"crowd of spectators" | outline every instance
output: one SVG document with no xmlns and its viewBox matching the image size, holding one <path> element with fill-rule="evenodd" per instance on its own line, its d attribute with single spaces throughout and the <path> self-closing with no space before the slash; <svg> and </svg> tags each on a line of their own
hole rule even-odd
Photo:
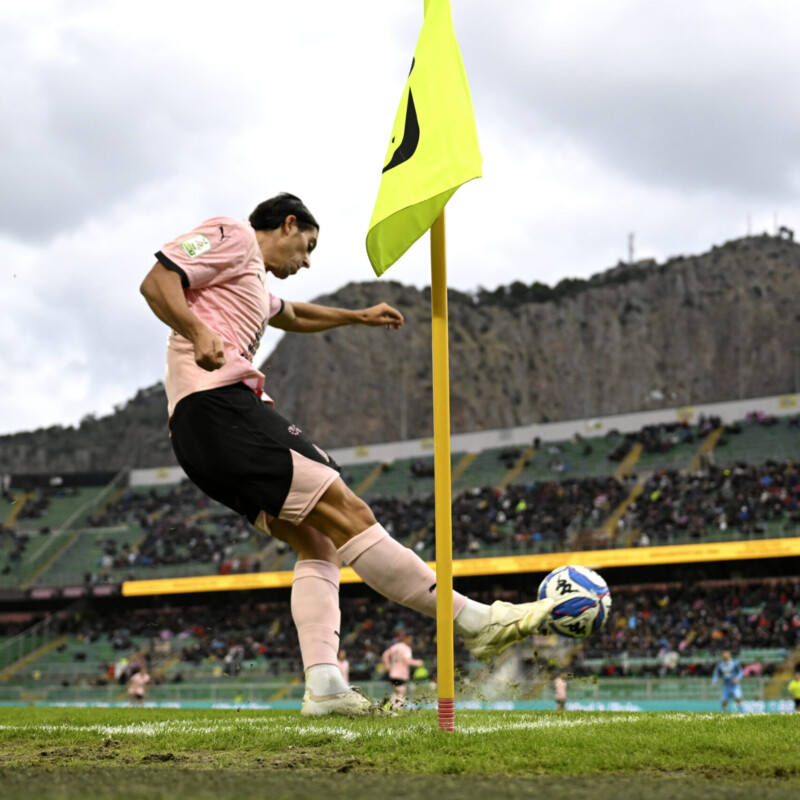
<svg viewBox="0 0 800 800">
<path fill-rule="evenodd" d="M 2 499 L 11 504 L 23 501 L 16 516 L 20 520 L 35 520 L 43 518 L 47 513 L 54 499 L 77 496 L 79 492 L 78 488 L 64 485 L 63 477 L 55 475 L 50 477 L 47 485 L 41 486 L 25 486 L 20 490 L 12 492 L 11 488 L 11 475 L 3 473 L 0 477 L 0 495 Z"/>
<path fill-rule="evenodd" d="M 89 521 L 93 527 L 111 527 L 138 525 L 144 532 L 144 537 L 135 543 L 119 542 L 112 533 L 98 544 L 102 549 L 89 580 L 98 575 L 108 576 L 111 570 L 125 570 L 125 577 L 136 577 L 144 568 L 190 564 L 212 564 L 219 574 L 260 571 L 261 563 L 258 553 L 270 539 L 249 525 L 245 519 L 211 500 L 188 480 L 179 485 L 160 492 L 153 489 L 143 492 L 127 491 L 92 516 Z M 247 544 L 248 554 L 237 553 L 237 545 Z"/>
<path fill-rule="evenodd" d="M 261 565 L 257 549 L 249 555 L 236 555 L 236 546 L 246 542 L 251 544 L 253 550 L 268 541 L 268 537 L 254 530 L 241 518 L 225 517 L 219 521 L 202 525 L 170 517 L 159 519 L 147 524 L 145 538 L 133 545 L 127 542 L 119 543 L 112 535 L 100 543 L 104 553 L 98 557 L 97 566 L 102 575 L 113 569 L 125 570 L 132 577 L 138 574 L 137 568 L 191 564 L 213 564 L 219 574 L 260 571 Z"/>
<path fill-rule="evenodd" d="M 604 526 L 612 513 L 627 498 L 637 477 L 622 481 L 611 476 L 538 482 L 525 485 L 512 485 L 502 491 L 494 487 L 482 487 L 459 493 L 453 500 L 453 550 L 460 555 L 479 555 L 487 550 L 532 553 L 671 543 L 680 541 L 765 536 L 774 522 L 800 526 L 800 473 L 794 461 L 769 461 L 758 466 L 741 463 L 722 469 L 711 464 L 701 473 L 688 473 L 673 469 L 659 470 L 643 481 L 641 492 L 610 531 Z M 435 531 L 432 511 L 420 500 L 417 507 L 428 512 L 423 536 L 416 540 L 420 548 L 434 547 Z M 391 515 L 392 501 L 382 501 L 382 509 Z"/>
<path fill-rule="evenodd" d="M 638 431 L 621 435 L 615 430 L 606 435 L 611 436 L 620 440 L 616 446 L 608 453 L 608 460 L 614 462 L 622 462 L 637 442 L 642 445 L 643 452 L 651 454 L 668 452 L 674 448 L 684 444 L 693 444 L 715 427 L 719 427 L 722 423 L 719 418 L 707 418 L 703 415 L 698 421 L 698 425 L 694 427 L 685 422 L 674 422 L 648 425 L 644 426 Z"/>
<path fill-rule="evenodd" d="M 770 523 L 800 524 L 800 472 L 793 461 L 768 461 L 758 466 L 741 463 L 723 469 L 710 465 L 704 473 L 688 474 L 673 470 L 663 470 L 651 476 L 645 483 L 641 494 L 630 508 L 622 524 L 623 530 L 638 532 L 636 544 L 670 544 L 677 536 L 684 535 L 694 540 L 702 540 L 711 532 L 732 536 L 737 535 L 750 537 L 768 533 Z"/>
<path fill-rule="evenodd" d="M 5 553 L 6 557 L 5 562 L 0 569 L 0 575 L 18 575 L 20 571 L 22 560 L 26 551 L 29 541 L 29 537 L 20 534 L 15 530 L 0 523 L 0 552 Z"/>
<path fill-rule="evenodd" d="M 800 643 L 800 577 L 790 578 L 611 587 L 613 607 L 605 628 L 584 641 L 571 668 L 576 675 L 706 675 L 723 649 L 738 652 L 770 650 L 788 654 Z M 160 680 L 190 680 L 195 666 L 215 666 L 217 674 L 233 677 L 257 665 L 261 674 L 302 674 L 302 662 L 288 602 L 247 602 L 229 600 L 184 608 L 141 609 L 123 614 L 66 614 L 51 621 L 52 633 L 78 636 L 88 645 L 104 637 L 126 656 L 137 641 L 140 646 L 135 658 L 143 659 Z M 341 641 L 350 661 L 352 681 L 380 678 L 380 653 L 402 633 L 411 634 L 415 656 L 423 659 L 433 674 L 436 660 L 436 622 L 369 593 L 361 597 L 342 597 Z M 518 590 L 486 592 L 471 595 L 487 603 L 499 598 L 511 601 L 525 600 Z M 466 675 L 474 663 L 456 636 L 455 660 L 458 670 Z M 774 668 L 775 658 L 764 663 L 758 657 L 744 662 L 749 674 L 769 674 Z M 158 666 L 161 655 L 178 664 L 159 676 Z M 0 622 L 0 636 L 15 632 Z"/>
<path fill-rule="evenodd" d="M 635 472 L 623 479 L 612 477 L 563 478 L 513 485 L 501 491 L 493 487 L 475 488 L 455 496 L 453 507 L 453 548 L 458 555 L 481 554 L 487 547 L 511 551 L 544 552 L 695 541 L 710 538 L 750 537 L 768 534 L 770 523 L 800 524 L 800 475 L 793 460 L 770 460 L 758 465 L 740 462 L 721 468 L 709 460 L 696 472 L 674 469 L 659 469 L 642 479 L 642 491 L 610 531 L 605 524 L 614 509 L 626 498 L 640 478 Z M 701 415 L 695 428 L 682 423 L 647 426 L 624 437 L 622 442 L 608 454 L 612 460 L 621 460 L 636 441 L 642 444 L 645 452 L 662 452 L 685 443 L 695 443 L 723 425 L 719 417 Z M 751 411 L 742 423 L 727 424 L 724 432 L 734 436 L 750 425 L 772 427 L 780 422 L 773 416 Z M 434 545 L 433 523 L 430 519 L 420 548 Z M 800 418 L 787 418 L 787 427 L 800 427 Z M 501 457 L 519 457 L 522 451 L 503 451 Z"/>
<path fill-rule="evenodd" d="M 769 460 L 761 464 L 738 463 L 722 468 L 709 461 L 698 472 L 662 468 L 646 476 L 571 477 L 568 470 L 553 469 L 553 478 L 513 484 L 503 489 L 492 486 L 477 487 L 457 494 L 453 500 L 453 552 L 460 557 L 504 553 L 532 553 L 649 545 L 768 535 L 774 523 L 800 525 L 800 478 L 793 461 Z M 245 520 L 212 501 L 188 481 L 180 485 L 157 491 L 128 489 L 90 517 L 89 523 L 96 527 L 140 526 L 144 535 L 137 543 L 122 543 L 111 534 L 101 542 L 93 564 L 86 564 L 89 580 L 141 577 L 141 571 L 153 567 L 193 563 L 213 566 L 218 573 L 269 570 L 273 561 L 261 562 L 259 554 L 267 543 Z M 432 494 L 421 497 L 389 496 L 369 499 L 375 514 L 391 534 L 427 558 L 435 558 L 435 502 Z M 607 456 L 619 461 L 636 441 L 648 452 L 661 452 L 688 442 L 695 443 L 723 424 L 719 418 L 701 416 L 695 426 L 679 423 L 646 426 L 623 437 Z M 741 423 L 725 425 L 725 433 L 733 435 L 748 426 L 800 425 L 800 417 L 779 419 L 753 411 Z M 6 533 L 6 560 L 0 571 L 13 572 L 24 557 L 24 536 L 10 544 Z M 535 442 L 533 447 L 545 458 L 563 465 L 559 444 Z M 627 499 L 636 482 L 641 482 L 641 493 L 609 528 L 610 515 Z M 508 447 L 497 456 L 510 466 L 524 453 L 520 447 Z M 578 437 L 577 447 L 591 448 L 589 441 Z M 271 558 L 282 558 L 283 547 L 276 547 Z M 614 430 L 607 437 L 621 438 Z"/>
<path fill-rule="evenodd" d="M 532 483 L 527 485 L 512 485 L 502 491 L 492 487 L 477 488 L 458 494 L 453 500 L 453 548 L 456 553 L 480 554 L 486 547 L 500 547 L 513 551 L 547 552 L 567 550 L 581 531 L 598 528 L 627 494 L 627 489 L 613 477 L 601 477 Z M 435 531 L 433 522 L 425 541 L 430 545 L 434 543 Z"/>
<path fill-rule="evenodd" d="M 117 497 L 88 517 L 88 522 L 93 527 L 114 527 L 137 524 L 145 528 L 153 521 L 166 516 L 173 518 L 184 518 L 195 515 L 206 510 L 211 506 L 211 502 L 205 494 L 187 480 L 178 485 L 167 487 L 159 491 L 153 488 L 143 491 L 132 489 L 125 490 Z"/>
<path fill-rule="evenodd" d="M 726 649 L 733 652 L 774 649 L 789 654 L 800 642 L 800 580 L 794 578 L 751 581 L 711 581 L 699 583 L 689 589 L 678 584 L 656 587 L 616 587 L 612 592 L 614 605 L 608 623 L 599 633 L 587 640 L 575 668 L 580 672 L 582 659 L 601 659 L 606 663 L 600 669 L 605 674 L 668 674 L 683 675 L 708 674 L 719 654 Z M 770 674 L 774 669 L 774 662 L 763 664 L 757 658 L 746 665 L 749 674 Z M 698 654 L 711 654 L 712 658 L 698 662 Z M 649 663 L 632 664 L 631 660 L 649 659 Z"/>
<path fill-rule="evenodd" d="M 547 460 L 554 478 L 500 488 L 485 486 L 458 493 L 453 500 L 453 551 L 459 557 L 501 552 L 526 553 L 567 551 L 583 547 L 643 546 L 721 538 L 767 536 L 777 523 L 800 525 L 800 475 L 794 461 L 772 459 L 759 464 L 741 462 L 719 467 L 710 461 L 696 472 L 662 468 L 645 477 L 569 477 L 557 445 L 538 444 L 538 449 Z M 800 644 L 800 578 L 613 587 L 613 607 L 607 625 L 579 648 L 572 670 L 577 674 L 632 675 L 706 675 L 720 652 L 766 649 L 790 652 Z M 300 674 L 303 665 L 287 602 L 227 602 L 194 607 L 138 610 L 131 613 L 69 615 L 53 619 L 53 631 L 78 636 L 89 645 L 104 637 L 122 654 L 141 647 L 137 663 L 158 663 L 162 655 L 178 660 L 178 666 L 159 679 L 187 681 L 198 666 L 212 664 L 233 678 L 255 662 L 275 674 Z M 120 570 L 124 579 L 151 567 L 181 564 L 213 564 L 216 572 L 256 571 L 263 567 L 256 554 L 270 541 L 235 514 L 213 502 L 189 482 L 161 491 L 126 490 L 89 519 L 96 528 L 141 527 L 143 536 L 134 544 L 122 542 L 112 531 L 98 543 L 97 570 Z M 436 657 L 435 623 L 373 594 L 342 598 L 342 646 L 347 652 L 354 682 L 378 676 L 381 652 L 402 632 L 412 634 L 415 654 L 433 667 Z M 390 534 L 427 557 L 435 556 L 434 496 L 375 498 L 369 503 Z M 695 427 L 681 424 L 650 426 L 621 438 L 607 458 L 620 462 L 637 441 L 650 454 L 697 442 L 721 425 L 719 418 L 703 417 Z M 0 524 L 0 574 L 17 572 L 30 538 Z M 724 435 L 733 435 L 750 425 L 800 427 L 800 416 L 782 421 L 754 411 L 739 425 L 726 425 Z M 605 523 L 639 482 L 642 490 L 610 532 Z M 32 501 L 29 510 L 41 515 L 55 492 L 64 490 L 56 486 L 39 493 L 42 502 Z M 472 659 L 456 638 L 456 665 L 467 673 Z M 748 674 L 769 674 L 773 662 L 744 662 Z M 524 451 L 510 447 L 499 456 L 510 469 Z M 25 624 L 0 624 L 0 636 L 24 630 Z M 236 552 L 245 543 L 255 555 L 241 559 Z M 516 601 L 528 599 L 510 590 L 501 599 Z M 475 597 L 489 603 L 499 595 L 486 592 Z M 580 439 L 583 455 L 590 455 L 591 443 Z"/>
</svg>

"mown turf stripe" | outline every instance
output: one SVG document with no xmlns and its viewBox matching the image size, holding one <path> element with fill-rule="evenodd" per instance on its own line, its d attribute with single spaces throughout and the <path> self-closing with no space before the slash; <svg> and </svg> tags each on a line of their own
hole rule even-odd
<svg viewBox="0 0 800 800">
<path fill-rule="evenodd" d="M 320 720 L 315 724 L 279 724 L 268 718 L 253 718 L 243 717 L 233 721 L 217 721 L 213 720 L 140 722 L 123 725 L 76 725 L 64 724 L 0 725 L 2 731 L 26 731 L 47 733 L 70 732 L 95 732 L 105 736 L 116 735 L 155 736 L 166 733 L 209 734 L 235 730 L 244 727 L 267 728 L 277 733 L 285 733 L 303 736 L 325 734 L 338 736 L 346 740 L 354 740 L 364 736 L 409 736 L 430 728 L 430 724 L 416 723 L 398 728 L 377 728 L 362 732 L 338 725 L 332 725 L 330 719 Z M 606 717 L 548 718 L 518 721 L 506 721 L 490 724 L 456 724 L 455 734 L 471 735 L 495 733 L 501 731 L 569 728 L 586 726 L 636 723 L 646 719 L 641 713 Z M 705 719 L 724 722 L 748 718 L 743 714 L 694 714 L 675 713 L 661 715 L 662 719 L 695 723 Z"/>
</svg>

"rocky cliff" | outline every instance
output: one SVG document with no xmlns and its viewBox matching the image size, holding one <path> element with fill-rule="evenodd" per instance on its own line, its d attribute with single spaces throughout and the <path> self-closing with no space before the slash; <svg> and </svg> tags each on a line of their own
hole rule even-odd
<svg viewBox="0 0 800 800">
<path fill-rule="evenodd" d="M 619 266 L 585 281 L 566 281 L 553 288 L 518 284 L 473 296 L 449 292 L 451 405 L 452 432 L 499 428 L 540 421 L 569 419 L 794 391 L 800 360 L 800 313 L 796 307 L 800 291 L 800 246 L 788 240 L 764 237 L 733 241 L 700 256 Z M 319 336 L 286 336 L 266 362 L 268 387 L 282 411 L 329 447 L 428 436 L 432 431 L 430 294 L 392 283 L 353 284 L 319 301 L 351 307 L 386 300 L 404 312 L 407 325 L 399 332 L 357 328 L 338 329 Z"/>
<path fill-rule="evenodd" d="M 763 236 L 735 240 L 697 256 L 619 265 L 588 280 L 566 280 L 554 287 L 521 283 L 471 295 L 449 292 L 451 411 L 453 433 L 526 424 L 796 391 L 800 361 L 800 246 L 789 239 Z M 386 280 L 348 285 L 318 302 L 347 307 L 365 306 L 385 300 L 402 310 L 407 322 L 400 332 L 351 326 L 315 335 L 286 335 L 264 363 L 268 391 L 281 411 L 327 448 L 427 436 L 432 433 L 431 326 L 429 293 Z M 164 391 L 158 386 L 143 390 L 115 415 L 84 421 L 78 429 L 58 427 L 0 438 L 0 471 L 13 473 L 111 470 L 126 466 L 157 466 L 174 463 L 164 428 Z"/>
</svg>

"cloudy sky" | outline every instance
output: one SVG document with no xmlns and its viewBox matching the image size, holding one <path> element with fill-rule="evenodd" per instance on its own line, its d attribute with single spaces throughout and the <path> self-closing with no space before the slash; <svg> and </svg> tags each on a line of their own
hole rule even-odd
<svg viewBox="0 0 800 800">
<path fill-rule="evenodd" d="M 2 296 L 0 434 L 76 422 L 87 414 L 104 415 L 162 377 L 166 330 L 149 312 L 137 289 L 159 246 L 213 215 L 245 217 L 259 201 L 284 189 L 301 195 L 322 224 L 313 267 L 275 289 L 288 299 L 307 300 L 352 282 L 374 280 L 363 246 L 393 122 L 422 21 L 423 0 L 308 0 L 210 3 L 205 0 L 39 0 L 0 5 L 0 291 Z M 460 189 L 448 207 L 448 284 L 465 291 L 518 281 L 554 284 L 564 277 L 587 277 L 628 258 L 629 234 L 634 233 L 635 258 L 699 253 L 727 240 L 785 225 L 800 229 L 800 4 L 793 0 L 502 0 L 452 0 L 454 22 L 472 91 L 483 158 L 483 178 Z M 430 282 L 428 246 L 424 238 L 383 278 L 425 287 Z M 257 358 L 265 357 L 278 337 L 267 338 Z"/>
</svg>

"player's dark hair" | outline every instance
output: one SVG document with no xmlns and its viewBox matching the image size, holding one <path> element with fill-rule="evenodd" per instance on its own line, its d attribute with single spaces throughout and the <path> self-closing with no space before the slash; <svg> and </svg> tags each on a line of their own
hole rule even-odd
<svg viewBox="0 0 800 800">
<path fill-rule="evenodd" d="M 294 195 L 284 192 L 259 204 L 250 215 L 249 221 L 255 230 L 274 230 L 282 226 L 287 216 L 292 215 L 296 217 L 298 226 L 301 230 L 315 229 L 319 231 L 319 224 L 301 200 Z"/>
</svg>

